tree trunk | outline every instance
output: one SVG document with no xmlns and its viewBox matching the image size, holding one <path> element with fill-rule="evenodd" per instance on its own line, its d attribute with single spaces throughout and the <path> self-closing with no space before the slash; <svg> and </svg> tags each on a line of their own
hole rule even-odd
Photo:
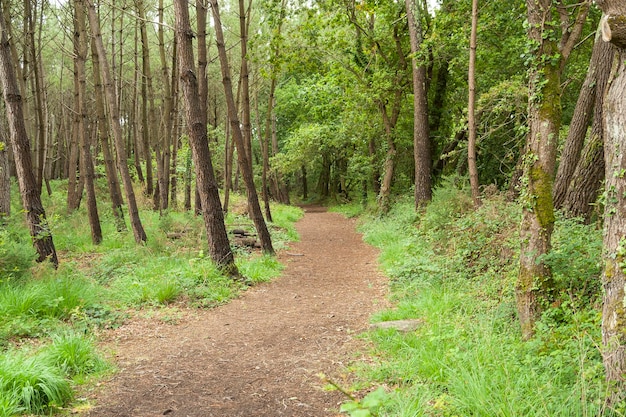
<svg viewBox="0 0 626 417">
<path fill-rule="evenodd" d="M 33 88 L 35 123 L 36 128 L 35 153 L 36 157 L 35 162 L 36 174 L 36 178 L 40 194 L 42 189 L 44 178 L 44 165 L 46 129 L 45 106 L 46 108 L 45 91 L 43 85 L 43 68 L 40 57 L 38 56 L 37 45 L 35 34 L 35 21 L 38 19 L 37 14 L 37 5 L 34 1 L 34 10 L 32 9 L 30 0 L 25 1 L 26 8 L 25 14 L 28 24 L 28 33 L 29 39 L 28 43 L 31 63 L 32 73 L 31 83 Z M 41 39 L 42 24 L 39 24 L 39 39 Z M 39 14 L 41 20 L 43 17 L 43 7 Z"/>
<path fill-rule="evenodd" d="M 87 60 L 88 50 L 88 42 L 86 27 L 86 19 L 85 8 L 82 0 L 74 0 L 75 25 L 74 48 L 75 54 L 74 58 L 78 81 L 77 102 L 78 105 L 77 110 L 79 121 L 78 128 L 78 132 L 80 140 L 82 162 L 81 178 L 84 178 L 87 198 L 87 209 L 93 244 L 98 244 L 102 242 L 102 231 L 98 214 L 94 182 L 94 170 L 90 146 L 90 137 L 87 131 L 86 75 L 85 64 Z"/>
<path fill-rule="evenodd" d="M 387 151 L 385 161 L 383 167 L 383 177 L 381 183 L 379 195 L 379 210 L 384 214 L 388 213 L 391 207 L 390 197 L 395 167 L 395 160 L 397 152 L 394 137 L 393 138 L 395 127 L 399 113 L 399 104 L 398 100 L 400 96 L 397 92 L 394 106 L 394 110 L 390 118 L 385 103 L 378 103 L 382 117 L 385 130 L 385 136 L 387 143 Z"/>
<path fill-rule="evenodd" d="M 111 148 L 106 116 L 102 82 L 95 43 L 92 37 L 91 43 L 92 63 L 94 83 L 95 106 L 98 119 L 97 127 L 103 156 L 111 205 L 117 231 L 121 232 L 126 230 L 123 211 L 123 201 L 121 188 Z"/>
<path fill-rule="evenodd" d="M 263 135 L 259 134 L 259 144 L 261 149 L 262 159 L 262 172 L 261 176 L 262 198 L 264 203 L 265 217 L 268 222 L 273 222 L 271 211 L 271 209 L 268 183 L 269 167 L 269 154 L 268 145 L 264 140 Z M 257 132 L 261 133 L 261 122 L 258 101 L 258 89 L 255 95 L 255 102 L 256 126 Z"/>
<path fill-rule="evenodd" d="M 9 217 L 11 205 L 10 192 L 11 184 L 10 180 L 9 161 L 6 141 L 3 134 L 0 137 L 0 220 L 4 217 Z"/>
<path fill-rule="evenodd" d="M 224 200 L 223 209 L 226 214 L 229 210 L 230 196 L 230 192 L 232 188 L 232 175 L 233 167 L 234 147 L 234 143 L 230 138 L 230 125 L 227 119 L 225 125 L 225 132 L 224 155 Z"/>
<path fill-rule="evenodd" d="M 615 50 L 612 45 L 597 38 L 596 41 L 601 51 L 594 64 L 590 64 L 595 72 L 595 98 L 593 120 L 590 137 L 583 150 L 575 170 L 572 175 L 562 208 L 567 215 L 581 217 L 588 223 L 591 219 L 597 199 L 603 184 L 605 170 L 604 149 L 604 128 L 603 124 L 604 114 L 604 96 L 610 73 Z M 594 44 L 594 52 L 597 45 Z"/>
<path fill-rule="evenodd" d="M 603 94 L 610 71 L 613 54 L 613 49 L 611 44 L 601 41 L 601 29 L 598 27 L 588 70 L 586 77 L 580 91 L 563 150 L 561 154 L 553 191 L 555 209 L 560 209 L 563 205 L 567 196 L 569 185 L 578 164 L 590 121 L 592 119 L 594 104 Z"/>
<path fill-rule="evenodd" d="M 195 165 L 197 188 L 201 196 L 203 214 L 207 235 L 210 256 L 214 263 L 227 274 L 232 277 L 240 277 L 234 261 L 234 256 L 230 247 L 221 206 L 217 184 L 214 177 L 214 173 L 208 145 L 206 114 L 203 114 L 198 92 L 198 85 L 195 73 L 192 44 L 193 33 L 191 29 L 186 0 L 174 0 L 176 24 L 176 36 L 178 40 L 180 70 L 183 93 L 186 105 L 186 113 L 189 130 L 189 138 Z"/>
<path fill-rule="evenodd" d="M 308 198 L 308 181 L 306 168 L 305 164 L 301 166 L 302 186 L 302 196 L 303 200 L 307 200 Z"/>
<path fill-rule="evenodd" d="M 147 33 L 144 5 L 142 0 L 135 0 L 138 16 L 141 44 L 142 57 L 141 86 L 141 130 L 142 146 L 145 160 L 146 182 L 146 196 L 154 196 L 154 186 L 151 145 L 152 140 L 157 127 L 155 122 L 152 83 L 152 76 L 150 62 L 149 43 Z M 157 178 L 164 173 L 157 171 Z M 136 157 L 137 161 L 140 158 Z"/>
<path fill-rule="evenodd" d="M 581 154 L 580 159 L 571 179 L 566 197 L 562 207 L 563 212 L 568 216 L 573 217 L 582 217 L 586 223 L 590 222 L 598 196 L 600 190 L 603 184 L 605 169 L 604 153 L 603 144 L 602 119 L 600 119 L 597 124 L 594 120 L 591 136 Z"/>
<path fill-rule="evenodd" d="M 175 110 L 174 99 L 172 92 L 175 79 L 171 79 L 166 58 L 164 35 L 164 9 L 163 0 L 159 0 L 158 7 L 158 15 L 159 23 L 157 32 L 159 43 L 159 53 L 161 65 L 162 82 L 164 87 L 163 108 L 164 127 L 163 142 L 163 164 L 164 178 L 158 178 L 162 183 L 161 202 L 161 207 L 166 209 L 170 203 L 175 208 L 177 207 L 176 184 L 177 179 L 176 172 L 176 161 L 178 149 L 178 141 L 173 139 L 173 131 Z M 168 205 L 167 193 L 168 187 L 171 194 Z M 170 144 L 172 148 L 171 156 L 169 152 Z M 176 44 L 174 44 L 174 55 L 176 51 Z M 173 68 L 173 73 L 175 74 L 176 68 Z"/>
<path fill-rule="evenodd" d="M 270 235 L 261 210 L 257 193 L 255 188 L 253 176 L 247 157 L 242 133 L 238 118 L 237 111 L 233 94 L 230 72 L 227 57 L 217 0 L 211 0 L 212 12 L 214 20 L 218 52 L 222 71 L 222 75 L 232 133 L 235 144 L 237 148 L 237 155 L 242 176 L 246 185 L 249 211 L 257 232 L 263 252 L 270 255 L 275 254 L 272 244 Z"/>
<path fill-rule="evenodd" d="M 468 168 L 470 180 L 471 191 L 473 202 L 476 207 L 480 205 L 480 198 L 478 172 L 476 162 L 476 125 L 475 102 L 476 87 L 475 76 L 477 37 L 478 11 L 478 0 L 472 0 L 472 21 L 470 41 L 470 48 L 468 78 L 469 93 L 468 108 L 468 132 L 469 136 L 468 145 Z"/>
<path fill-rule="evenodd" d="M 559 42 L 552 36 L 544 36 L 545 33 L 558 33 L 559 29 L 544 18 L 555 12 L 552 0 L 527 0 L 529 31 L 529 38 L 536 48 L 529 72 L 529 131 L 522 167 L 522 183 L 524 187 L 521 194 L 523 213 L 520 229 L 521 250 L 520 255 L 520 266 L 516 289 L 517 307 L 524 340 L 532 337 L 536 320 L 540 317 L 543 302 L 550 300 L 553 283 L 550 269 L 541 258 L 550 251 L 552 233 L 555 222 L 552 194 L 556 157 L 556 150 L 561 118 L 561 75 L 568 57 L 579 38 L 590 4 L 589 2 L 581 3 L 575 22 L 570 31 L 566 31 Z M 559 60 L 545 60 L 544 56 L 559 56 Z"/>
<path fill-rule="evenodd" d="M 247 44 L 248 40 L 248 26 L 246 22 L 246 18 L 250 10 L 250 4 L 247 11 L 243 0 L 238 0 L 239 10 L 240 36 L 241 62 L 241 82 L 242 104 L 242 128 L 244 147 L 247 159 L 250 165 L 247 169 L 253 170 L 252 151 L 252 143 L 251 138 L 252 134 L 251 123 L 251 113 L 249 83 L 248 60 Z"/>
<path fill-rule="evenodd" d="M 419 64 L 417 58 L 412 57 L 412 70 L 414 117 L 413 135 L 414 147 L 415 179 L 414 201 L 416 210 L 432 199 L 431 180 L 432 163 L 431 156 L 431 147 L 429 137 L 428 110 L 426 79 L 426 67 L 424 63 Z M 411 54 L 417 54 L 420 50 L 423 38 L 419 10 L 415 0 L 405 0 L 409 30 L 411 49 Z"/>
<path fill-rule="evenodd" d="M 604 107 L 606 182 L 605 189 L 607 193 L 604 221 L 604 246 L 603 255 L 604 267 L 602 279 L 604 289 L 602 322 L 603 358 L 607 379 L 611 384 L 610 400 L 613 404 L 624 400 L 626 393 L 626 310 L 624 306 L 626 278 L 626 273 L 623 266 L 626 255 L 624 240 L 626 233 L 626 180 L 624 173 L 626 166 L 626 133 L 623 128 L 626 124 L 626 99 L 624 95 L 626 87 L 626 5 L 623 1 L 605 0 L 596 2 L 604 13 L 602 23 L 603 40 L 611 42 L 618 49 L 605 98 Z"/>
<path fill-rule="evenodd" d="M 190 211 L 192 207 L 191 199 L 192 181 L 192 154 L 190 149 L 188 149 L 185 156 L 185 165 L 184 188 L 184 208 L 186 211 Z"/>
<path fill-rule="evenodd" d="M 74 93 L 72 133 L 69 143 L 68 178 L 67 205 L 67 210 L 69 215 L 79 208 L 81 196 L 79 194 L 78 179 L 77 175 L 79 167 L 80 148 L 80 123 L 81 125 L 79 106 L 79 74 L 77 61 L 76 57 L 79 55 L 78 46 L 79 29 L 77 27 L 76 16 L 74 19 L 74 35 L 73 39 L 74 49 L 74 55 L 75 59 L 73 60 L 74 70 L 73 78 L 74 86 Z"/>
<path fill-rule="evenodd" d="M 129 209 L 129 215 L 135 240 L 138 244 L 146 242 L 147 238 L 145 231 L 141 222 L 133 188 L 132 181 L 128 167 L 126 154 L 120 121 L 120 117 L 117 97 L 114 84 L 110 73 L 100 30 L 100 26 L 95 7 L 90 0 L 86 0 L 87 4 L 89 20 L 96 47 L 99 64 L 101 70 L 104 83 L 104 87 L 109 107 L 109 118 L 115 142 L 118 168 L 120 172 Z"/>
<path fill-rule="evenodd" d="M 41 262 L 49 258 L 56 269 L 58 265 L 58 259 L 52 237 L 41 201 L 32 165 L 29 140 L 26 130 L 22 108 L 22 96 L 20 92 L 11 59 L 10 44 L 7 35 L 6 26 L 2 10 L 0 7 L 0 76 L 5 104 L 19 187 L 26 216 L 34 246 L 38 254 L 37 261 Z"/>
</svg>

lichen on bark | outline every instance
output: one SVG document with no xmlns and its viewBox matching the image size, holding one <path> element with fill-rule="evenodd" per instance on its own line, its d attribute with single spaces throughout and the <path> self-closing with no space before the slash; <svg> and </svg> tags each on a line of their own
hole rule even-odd
<svg viewBox="0 0 626 417">
<path fill-rule="evenodd" d="M 534 210 L 540 225 L 545 230 L 552 230 L 555 220 L 552 195 L 553 181 L 552 176 L 544 170 L 541 166 L 536 165 L 531 168 L 530 173 L 532 179 L 534 200 Z"/>
</svg>

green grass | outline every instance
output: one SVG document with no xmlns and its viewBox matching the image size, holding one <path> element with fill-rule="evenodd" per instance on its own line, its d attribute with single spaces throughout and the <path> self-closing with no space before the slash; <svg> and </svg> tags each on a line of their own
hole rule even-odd
<svg viewBox="0 0 626 417">
<path fill-rule="evenodd" d="M 45 413 L 49 410 L 66 404 L 72 399 L 72 390 L 69 382 L 58 368 L 51 366 L 36 356 L 29 356 L 16 352 L 9 351 L 0 357 L 0 398 L 6 398 L 3 408 L 6 408 L 8 417 L 12 411 L 24 411 L 30 413 Z"/>
<path fill-rule="evenodd" d="M 85 336 L 74 331 L 66 330 L 52 336 L 52 343 L 45 348 L 40 355 L 45 363 L 61 370 L 63 374 L 70 377 L 85 376 L 102 372 L 108 369 L 108 365 L 104 359 L 97 353 L 93 341 Z"/>
<path fill-rule="evenodd" d="M 446 184 L 435 192 L 432 203 L 421 213 L 415 214 L 411 200 L 396 204 L 388 217 L 364 214 L 361 218 L 361 229 L 367 242 L 381 248 L 379 263 L 391 280 L 394 308 L 377 313 L 371 320 L 378 321 L 419 318 L 425 323 L 414 332 L 402 333 L 392 330 L 378 330 L 364 335 L 372 344 L 374 363 L 355 366 L 360 379 L 356 387 L 385 386 L 388 394 L 378 416 L 520 416 L 622 416 L 618 410 L 608 410 L 604 403 L 606 389 L 600 351 L 601 342 L 599 309 L 601 294 L 599 285 L 601 237 L 595 225 L 587 226 L 572 220 L 558 219 L 553 241 L 553 251 L 546 261 L 551 265 L 557 284 L 558 299 L 545 312 L 537 327 L 537 334 L 530 342 L 522 343 L 516 315 L 514 289 L 518 265 L 520 208 L 498 196 L 486 200 L 481 208 L 474 210 L 466 190 Z"/>
<path fill-rule="evenodd" d="M 12 215 L 0 224 L 0 417 L 23 413 L 47 414 L 71 401 L 73 385 L 87 382 L 110 369 L 95 347 L 94 329 L 117 327 L 139 310 L 148 315 L 175 304 L 172 308 L 209 308 L 228 302 L 247 287 L 221 274 L 206 255 L 207 246 L 203 219 L 192 212 L 168 211 L 162 215 L 148 208 L 149 201 L 138 194 L 140 216 L 148 237 L 146 245 L 136 245 L 126 213 L 127 231 L 118 233 L 106 198 L 98 201 L 104 240 L 100 245 L 92 245 L 84 204 L 71 216 L 66 213 L 66 182 L 52 181 L 52 196 L 43 193 L 42 197 L 60 262 L 58 271 L 46 263 L 34 264 L 35 254 L 20 206 L 17 188 L 12 191 Z M 239 249 L 235 252 L 237 265 L 250 283 L 264 282 L 279 275 L 282 267 L 276 259 Z M 293 224 L 304 214 L 299 208 L 273 204 L 274 222 L 269 225 L 275 249 L 282 249 L 298 237 Z M 255 230 L 252 223 L 246 216 L 227 216 L 227 228 L 243 227 Z M 245 197 L 231 194 L 233 208 L 245 205 Z M 101 197 L 106 195 L 105 181 L 97 184 Z"/>
</svg>

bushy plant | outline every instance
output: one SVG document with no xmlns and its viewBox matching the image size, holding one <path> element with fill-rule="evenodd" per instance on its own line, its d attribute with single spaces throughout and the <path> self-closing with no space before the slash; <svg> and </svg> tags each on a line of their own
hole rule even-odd
<svg viewBox="0 0 626 417">
<path fill-rule="evenodd" d="M 19 233 L 6 229 L 4 225 L 0 225 L 0 284 L 8 280 L 20 278 L 29 267 L 33 264 L 35 257 L 35 251 L 30 240 L 30 237 L 25 229 L 21 229 L 23 233 Z"/>
<path fill-rule="evenodd" d="M 10 351 L 0 356 L 0 398 L 8 398 L 7 409 L 11 406 L 15 409 L 37 414 L 45 413 L 52 408 L 64 406 L 72 397 L 72 391 L 69 383 L 63 376 L 59 370 L 36 357 L 28 357 L 22 354 Z"/>
<path fill-rule="evenodd" d="M 83 334 L 67 330 L 52 336 L 52 344 L 46 347 L 42 352 L 40 356 L 45 362 L 57 368 L 61 369 L 64 374 L 72 377 L 78 375 L 86 375 L 100 372 L 106 369 L 107 365 L 105 361 L 97 354 L 93 342 Z"/>
<path fill-rule="evenodd" d="M 480 208 L 474 209 L 466 191 L 451 181 L 435 192 L 433 200 L 418 217 L 409 203 L 397 204 L 387 218 L 366 217 L 362 227 L 367 241 L 381 248 L 380 262 L 393 283 L 394 308 L 374 315 L 374 321 L 416 318 L 424 322 L 415 332 L 403 333 L 393 330 L 380 330 L 368 333 L 376 348 L 377 364 L 362 367 L 362 375 L 373 385 L 386 385 L 396 390 L 385 399 L 380 416 L 451 416 L 462 415 L 485 416 L 593 416 L 612 415 L 604 404 L 605 387 L 600 351 L 600 314 L 597 308 L 600 291 L 598 282 L 601 235 L 595 228 L 570 220 L 558 219 L 554 236 L 554 251 L 544 259 L 552 267 L 557 288 L 556 298 L 537 325 L 537 333 L 533 341 L 521 342 L 514 292 L 518 265 L 520 208 L 496 194 L 485 200 Z"/>
</svg>

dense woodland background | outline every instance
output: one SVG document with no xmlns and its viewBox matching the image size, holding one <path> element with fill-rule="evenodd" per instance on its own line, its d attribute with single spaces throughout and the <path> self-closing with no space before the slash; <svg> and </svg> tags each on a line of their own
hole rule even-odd
<svg viewBox="0 0 626 417">
<path fill-rule="evenodd" d="M 427 214 L 434 189 L 469 189 L 474 210 L 502 199 L 522 212 L 515 258 L 515 282 L 511 282 L 523 340 L 533 340 L 545 314 L 564 300 L 554 263 L 552 235 L 560 233 L 559 222 L 573 220 L 589 230 L 604 229 L 603 253 L 596 253 L 596 290 L 581 297 L 603 316 L 598 348 L 607 380 L 602 412 L 623 412 L 626 348 L 623 246 L 625 208 L 623 147 L 626 143 L 624 99 L 624 5 L 618 1 L 441 1 L 435 5 L 423 0 L 336 0 L 178 1 L 114 0 L 20 1 L 2 0 L 0 14 L 2 33 L 0 56 L 4 114 L 0 124 L 0 211 L 9 220 L 11 214 L 11 182 L 16 178 L 38 261 L 61 262 L 42 201 L 65 200 L 65 215 L 87 215 L 93 245 L 115 238 L 130 226 L 136 243 L 144 245 L 157 237 L 147 234 L 142 219 L 155 214 L 162 219 L 187 210 L 203 215 L 209 259 L 228 277 L 246 280 L 236 263 L 224 221 L 232 207 L 231 192 L 246 194 L 247 214 L 266 256 L 275 254 L 271 233 L 272 204 L 314 200 L 367 203 L 374 201 L 377 215 L 387 216 L 410 195 L 415 213 Z"/>
</svg>

